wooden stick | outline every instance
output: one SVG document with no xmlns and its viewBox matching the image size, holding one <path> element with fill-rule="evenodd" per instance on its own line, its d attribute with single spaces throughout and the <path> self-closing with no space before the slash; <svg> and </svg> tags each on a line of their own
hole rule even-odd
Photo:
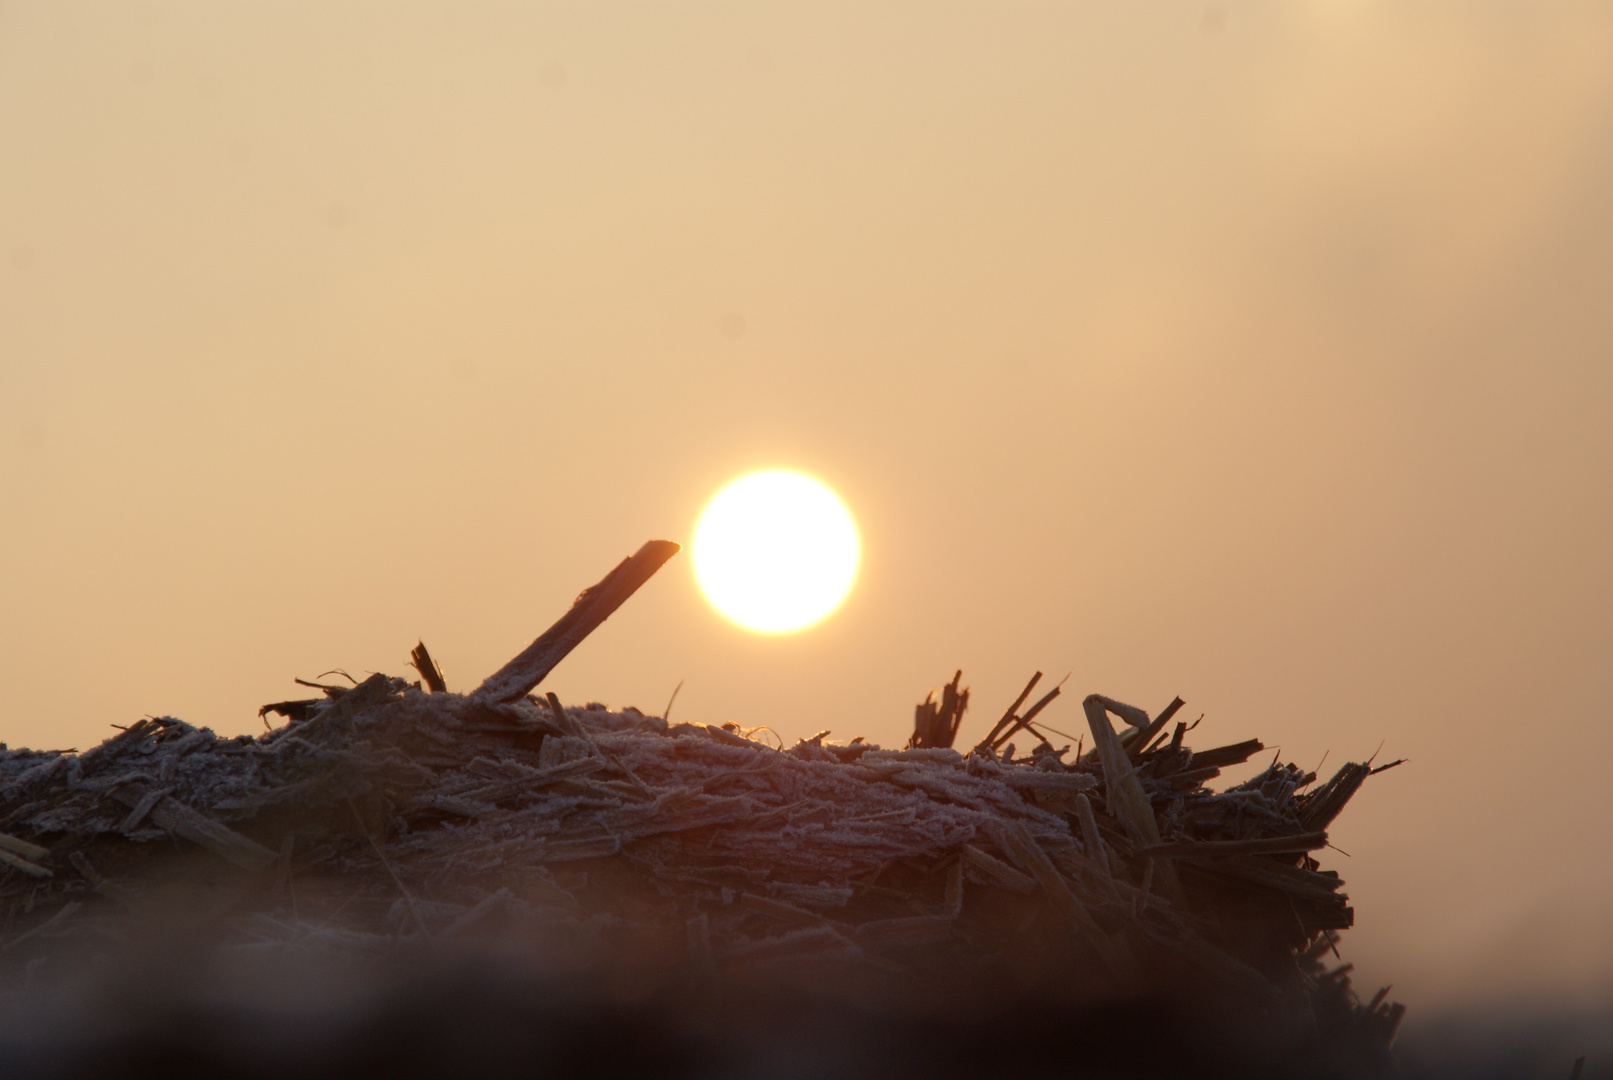
<svg viewBox="0 0 1613 1080">
<path fill-rule="evenodd" d="M 575 726 L 571 722 L 562 703 L 555 692 L 551 691 L 546 694 L 546 699 L 557 727 L 563 732 L 571 732 Z"/>
<path fill-rule="evenodd" d="M 421 640 L 410 653 L 411 665 L 417 670 L 430 693 L 447 693 L 447 687 L 440 669 Z"/>
<path fill-rule="evenodd" d="M 1188 790 L 1218 776 L 1221 770 L 1218 766 L 1208 766 L 1204 767 L 1178 771 L 1159 778 L 1170 780 L 1173 790 L 1180 791 Z"/>
<path fill-rule="evenodd" d="M 907 744 L 909 748 L 925 747 L 931 744 L 930 736 L 938 710 L 933 689 L 928 691 L 925 699 L 915 707 L 914 732 Z"/>
<path fill-rule="evenodd" d="M 49 857 L 49 849 L 6 834 L 0 834 L 0 848 L 36 862 Z"/>
<path fill-rule="evenodd" d="M 1309 829 L 1325 829 L 1341 811 L 1373 769 L 1367 763 L 1346 763 L 1326 784 L 1310 795 L 1300 813 L 1301 822 Z"/>
<path fill-rule="evenodd" d="M 1339 891 L 1343 884 L 1341 879 L 1253 856 L 1237 855 L 1201 864 L 1204 869 L 1252 882 L 1278 892 L 1342 907 L 1346 897 Z"/>
<path fill-rule="evenodd" d="M 961 668 L 955 672 L 953 680 L 943 688 L 943 695 L 939 715 L 946 727 L 944 734 L 945 740 L 941 745 L 947 748 L 952 747 L 963 716 L 968 706 L 969 691 L 966 687 L 960 690 Z"/>
<path fill-rule="evenodd" d="M 5 850 L 0 850 L 0 865 L 9 866 L 37 878 L 50 878 L 54 875 L 50 870 Z"/>
<path fill-rule="evenodd" d="M 1190 765 L 1194 768 L 1216 766 L 1227 766 L 1241 763 L 1266 748 L 1259 739 L 1252 739 L 1241 743 L 1218 747 L 1199 752 L 1194 752 Z"/>
<path fill-rule="evenodd" d="M 1107 854 L 1089 799 L 1085 794 L 1077 794 L 1074 800 L 1077 810 L 1077 814 L 1088 856 L 1099 865 L 1106 874 L 1112 873 Z"/>
<path fill-rule="evenodd" d="M 1029 728 L 1032 721 L 1048 704 L 1060 694 L 1062 688 L 1056 687 L 1036 702 L 1026 713 L 1023 717 L 1017 719 L 1009 729 L 997 737 L 991 744 L 993 751 L 997 750 L 1021 729 Z"/>
<path fill-rule="evenodd" d="M 117 830 L 126 836 L 134 831 L 161 799 L 169 793 L 169 788 L 162 786 L 153 786 L 147 790 L 119 825 Z"/>
<path fill-rule="evenodd" d="M 1127 743 L 1130 759 L 1135 763 L 1149 747 L 1156 735 L 1160 734 L 1165 725 L 1185 703 L 1180 697 L 1175 697 L 1169 705 L 1146 727 L 1134 733 L 1134 737 Z"/>
<path fill-rule="evenodd" d="M 1112 815 L 1118 818 L 1137 847 L 1159 845 L 1162 841 L 1149 800 L 1134 772 L 1129 758 L 1106 713 L 1114 703 L 1102 696 L 1094 694 L 1084 699 L 1083 708 L 1095 740 L 1095 750 L 1103 770 L 1105 785 L 1105 800 Z"/>
<path fill-rule="evenodd" d="M 653 798 L 654 793 L 643 782 L 616 754 L 607 752 L 592 736 L 584 725 L 570 718 L 555 692 L 551 691 L 545 696 L 554 716 L 556 726 L 563 732 L 569 732 L 582 738 L 590 747 L 598 758 L 613 765 L 624 774 L 640 793 Z M 721 730 L 708 725 L 708 729 L 716 731 Z M 756 745 L 745 740 L 747 747 Z"/>
<path fill-rule="evenodd" d="M 1144 710 L 1101 695 L 1091 695 L 1082 704 L 1087 713 L 1090 725 L 1091 711 L 1086 702 L 1095 699 L 1102 703 L 1102 709 L 1119 717 L 1128 725 L 1128 731 L 1124 734 L 1133 734 L 1150 726 L 1151 718 Z M 1095 737 L 1095 746 L 1082 760 L 1086 762 L 1099 762 L 1102 757 L 1101 741 Z M 1126 739 L 1116 733 L 1115 738 L 1118 752 L 1125 753 L 1127 745 Z"/>
<path fill-rule="evenodd" d="M 681 548 L 677 543 L 661 540 L 652 540 L 644 544 L 637 553 L 622 562 L 597 584 L 580 595 L 566 614 L 517 656 L 485 681 L 471 696 L 490 703 L 514 702 L 528 694 L 583 640 L 602 623 Z"/>
<path fill-rule="evenodd" d="M 159 825 L 180 837 L 204 847 L 237 866 L 253 871 L 265 869 L 277 860 L 276 853 L 170 796 L 164 795 L 150 807 L 149 816 Z M 136 808 L 144 799 L 148 791 L 142 784 L 131 783 L 112 790 L 109 794 L 126 805 Z"/>
<path fill-rule="evenodd" d="M 1035 881 L 990 855 L 967 843 L 962 846 L 963 861 L 968 862 L 985 875 L 994 879 L 1008 888 L 1023 893 L 1029 893 L 1035 889 Z"/>
<path fill-rule="evenodd" d="M 1184 722 L 1179 721 L 1177 724 L 1172 736 L 1169 748 L 1173 753 L 1180 750 L 1188 725 Z"/>
<path fill-rule="evenodd" d="M 1083 700 L 1083 708 L 1095 740 L 1095 752 L 1099 756 L 1105 780 L 1105 800 L 1111 814 L 1120 820 L 1136 848 L 1158 845 L 1163 842 L 1151 804 L 1127 753 L 1106 714 L 1112 711 L 1125 717 L 1123 710 L 1139 711 L 1094 693 Z M 1180 884 L 1168 859 L 1160 859 L 1155 869 L 1162 891 L 1172 901 L 1181 901 Z"/>
<path fill-rule="evenodd" d="M 1042 672 L 1036 671 L 1020 694 L 1004 713 L 1002 717 L 983 740 L 979 743 L 976 749 L 982 750 L 994 746 L 998 735 L 1004 728 L 1014 720 L 1015 713 L 1028 697 L 1031 692 L 1042 677 Z"/>
</svg>

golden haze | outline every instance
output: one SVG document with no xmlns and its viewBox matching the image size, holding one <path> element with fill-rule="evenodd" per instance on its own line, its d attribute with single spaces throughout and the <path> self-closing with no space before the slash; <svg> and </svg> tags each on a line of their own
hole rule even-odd
<svg viewBox="0 0 1613 1080">
<path fill-rule="evenodd" d="M 255 709 L 332 666 L 398 672 L 419 636 L 462 688 L 495 669 L 645 538 L 685 540 L 705 497 L 752 468 L 799 467 L 836 487 L 863 529 L 864 566 L 847 606 L 811 633 L 771 639 L 732 628 L 700 601 L 686 559 L 674 562 L 553 676 L 560 697 L 660 708 L 681 678 L 681 717 L 899 742 L 924 691 L 963 666 L 984 723 L 1036 668 L 1152 709 L 1181 693 L 1211 739 L 1259 735 L 1297 762 L 1407 756 L 1353 803 L 1335 835 L 1361 921 L 1348 940 L 1359 971 L 1420 1006 L 1522 994 L 1578 1002 L 1613 999 L 1613 786 L 1607 781 L 1613 693 L 1613 12 L 1604 6 L 1336 3 L 1281 4 L 615 3 L 544 5 L 3 3 L 0 14 L 0 645 L 7 675 L 0 736 L 14 745 L 85 746 L 144 713 L 172 713 L 227 733 L 256 729 Z"/>
</svg>

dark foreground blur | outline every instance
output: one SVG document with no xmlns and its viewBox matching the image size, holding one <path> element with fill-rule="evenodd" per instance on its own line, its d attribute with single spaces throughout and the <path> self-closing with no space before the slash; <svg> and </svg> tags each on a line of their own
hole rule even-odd
<svg viewBox="0 0 1613 1080">
<path fill-rule="evenodd" d="M 1358 1038 L 1357 1028 L 1260 1008 L 1226 993 L 1118 998 L 1095 994 L 1068 965 L 1007 956 L 990 973 L 957 965 L 940 949 L 922 974 L 805 960 L 725 977 L 644 939 L 521 934 L 512 925 L 472 941 L 410 945 L 404 937 L 389 958 L 285 946 L 245 948 L 229 944 L 228 923 L 193 915 L 176 924 L 146 918 L 93 953 L 58 950 L 18 963 L 0 954 L 0 1076 L 8 1080 L 75 1080 L 92 1077 L 347 1078 L 613 1076 L 761 1080 L 775 1078 L 971 1078 L 1287 1077 L 1337 1080 L 1568 1079 L 1576 1056 L 1588 1057 L 1582 1080 L 1613 1077 L 1613 1010 L 1566 1013 L 1514 1007 L 1426 1016 L 1413 1009 L 1390 1057 Z M 1056 960 L 1057 939 L 1048 939 L 1047 959 Z"/>
<path fill-rule="evenodd" d="M 1609 1076 L 1609 1025 L 1597 1030 L 1597 1017 L 1450 1016 L 1411 1026 L 1394 1060 L 1365 1058 L 1330 1033 L 1268 1023 L 1212 1000 L 1151 998 L 1087 1003 L 1028 985 L 1021 994 L 975 993 L 966 988 L 839 983 L 833 971 L 785 971 L 719 988 L 693 972 L 642 965 L 538 967 L 513 951 L 403 961 L 380 967 L 309 963 L 291 956 L 188 958 L 148 943 L 126 969 L 35 970 L 9 989 L 0 1034 L 0 1075 L 19 1080 L 76 1080 L 81 1077 L 256 1078 L 627 1076 L 753 1080 L 800 1077 L 899 1078 L 1183 1077 L 1418 1078 L 1568 1077 L 1574 1056 L 1590 1054 L 1585 1078 Z"/>
<path fill-rule="evenodd" d="M 1340 1056 L 1311 1037 L 1270 1038 L 1257 1031 L 1231 1030 L 1201 1006 L 1155 999 L 1051 1009 L 1028 998 L 970 1014 L 921 1012 L 796 990 L 752 986 L 719 1002 L 704 1003 L 670 986 L 645 995 L 630 985 L 584 992 L 495 963 L 425 969 L 389 985 L 364 988 L 298 983 L 218 994 L 167 990 L 140 1000 L 45 998 L 16 1013 L 0 1053 L 6 1076 L 22 1078 L 135 1077 L 433 1077 L 628 1076 L 752 1078 L 795 1077 L 1071 1077 L 1266 1076 L 1339 1077 L 1392 1074 Z"/>
</svg>

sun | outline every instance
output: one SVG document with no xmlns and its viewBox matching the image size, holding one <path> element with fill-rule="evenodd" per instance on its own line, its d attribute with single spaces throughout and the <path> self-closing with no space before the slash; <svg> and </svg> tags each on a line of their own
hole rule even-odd
<svg viewBox="0 0 1613 1080">
<path fill-rule="evenodd" d="M 692 546 L 693 571 L 704 595 L 722 615 L 743 627 L 760 633 L 781 634 L 803 629 L 822 620 L 841 604 L 854 581 L 861 553 L 856 525 L 842 501 L 825 484 L 799 473 L 775 470 L 752 473 L 730 482 L 706 506 L 697 525 Z"/>
</svg>

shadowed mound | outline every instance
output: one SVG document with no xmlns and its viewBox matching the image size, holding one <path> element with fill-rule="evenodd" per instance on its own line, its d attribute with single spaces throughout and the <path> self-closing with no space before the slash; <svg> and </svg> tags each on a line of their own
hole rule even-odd
<svg viewBox="0 0 1613 1080">
<path fill-rule="evenodd" d="M 0 763 L 0 820 L 5 821 L 6 989 L 12 999 L 9 1051 L 17 1066 L 128 1070 L 166 1058 L 244 1074 L 374 1060 L 396 1075 L 426 1075 L 441 1055 L 491 1055 L 483 1070 L 590 1059 L 606 1070 L 775 1075 L 797 1058 L 819 1071 L 978 1075 L 1006 1053 L 1016 1076 L 1080 1067 L 1097 1076 L 1198 1065 L 1336 1076 L 1384 1067 L 1400 1008 L 1355 1000 L 1346 975 L 1322 964 L 1352 917 L 1338 880 L 1307 855 L 1370 769 L 1348 764 L 1329 782 L 1277 762 L 1246 783 L 1215 793 L 1204 782 L 1262 749 L 1256 740 L 1195 753 L 1138 710 L 1094 695 L 1084 703 L 1097 748 L 1078 760 L 1043 743 L 1030 755 L 929 746 L 898 750 L 812 739 L 781 751 L 733 731 L 529 698 L 498 705 L 379 675 L 316 700 L 278 704 L 289 723 L 259 738 L 223 739 L 170 718 L 143 721 L 84 754 L 7 751 Z M 1117 736 L 1110 713 L 1132 725 Z"/>
</svg>

